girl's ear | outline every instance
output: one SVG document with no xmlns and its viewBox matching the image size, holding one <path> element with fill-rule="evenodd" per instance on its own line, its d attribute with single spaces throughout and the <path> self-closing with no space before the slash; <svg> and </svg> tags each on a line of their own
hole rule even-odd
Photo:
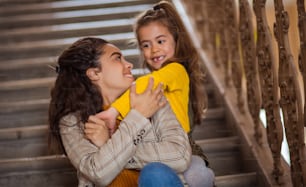
<svg viewBox="0 0 306 187">
<path fill-rule="evenodd" d="M 88 78 L 92 81 L 96 81 L 100 78 L 98 72 L 99 72 L 97 68 L 90 68 L 86 70 L 86 74 Z"/>
</svg>

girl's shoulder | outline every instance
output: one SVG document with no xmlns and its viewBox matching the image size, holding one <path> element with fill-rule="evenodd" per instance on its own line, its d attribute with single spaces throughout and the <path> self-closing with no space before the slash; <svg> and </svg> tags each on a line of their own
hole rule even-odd
<svg viewBox="0 0 306 187">
<path fill-rule="evenodd" d="M 185 67 L 183 66 L 184 65 L 178 62 L 174 61 L 172 62 L 171 62 L 164 66 L 163 68 L 168 68 L 184 71 L 186 71 Z"/>
</svg>

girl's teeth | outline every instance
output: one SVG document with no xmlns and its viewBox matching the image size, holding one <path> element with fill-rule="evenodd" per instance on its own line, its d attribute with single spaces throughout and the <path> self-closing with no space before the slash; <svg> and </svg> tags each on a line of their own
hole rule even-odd
<svg viewBox="0 0 306 187">
<path fill-rule="evenodd" d="M 159 57 L 153 58 L 153 61 L 159 61 L 163 59 L 163 57 L 161 56 Z"/>
</svg>

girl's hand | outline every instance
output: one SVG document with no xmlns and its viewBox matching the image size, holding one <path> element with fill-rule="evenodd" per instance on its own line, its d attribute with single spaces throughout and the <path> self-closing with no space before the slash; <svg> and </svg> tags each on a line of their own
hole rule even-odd
<svg viewBox="0 0 306 187">
<path fill-rule="evenodd" d="M 109 130 L 111 136 L 114 133 L 117 128 L 116 120 L 118 115 L 119 115 L 119 113 L 115 108 L 111 107 L 110 108 L 95 115 L 96 116 L 100 119 L 104 121 L 105 123 L 106 121 L 106 124 Z"/>
<path fill-rule="evenodd" d="M 101 147 L 109 138 L 109 131 L 104 121 L 95 116 L 90 116 L 87 123 L 85 123 L 85 137 L 91 141 L 92 143 L 98 147 Z"/>
<path fill-rule="evenodd" d="M 131 108 L 136 110 L 141 113 L 144 117 L 148 118 L 150 117 L 167 103 L 167 101 L 164 96 L 161 82 L 154 90 L 153 88 L 154 82 L 154 78 L 150 77 L 148 85 L 146 89 L 143 93 L 139 94 L 136 93 L 136 85 L 134 84 L 133 83 L 130 89 L 130 98 Z"/>
</svg>

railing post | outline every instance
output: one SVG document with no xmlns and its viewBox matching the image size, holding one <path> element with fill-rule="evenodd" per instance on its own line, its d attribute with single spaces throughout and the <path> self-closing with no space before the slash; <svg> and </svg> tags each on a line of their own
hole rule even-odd
<svg viewBox="0 0 306 187">
<path fill-rule="evenodd" d="M 300 66 L 300 70 L 302 74 L 303 78 L 304 92 L 304 98 L 306 98 L 306 50 L 306 19 L 305 4 L 304 0 L 297 0 L 298 23 L 300 40 L 300 46 L 299 59 L 298 61 Z M 306 165 L 305 160 L 306 158 L 305 145 L 303 145 L 303 149 L 301 151 L 300 149 L 301 159 L 301 164 L 303 175 L 303 179 L 305 185 L 306 183 Z M 304 103 L 304 127 L 306 127 L 306 109 L 305 100 Z"/>
<path fill-rule="evenodd" d="M 254 31 L 250 6 L 248 0 L 239 0 L 240 20 L 240 35 L 241 45 L 242 57 L 244 68 L 246 79 L 247 94 L 247 98 L 248 108 L 253 120 L 254 124 L 254 129 L 255 135 L 254 133 L 255 138 L 259 144 L 262 144 L 262 134 L 260 126 L 261 126 L 259 115 L 260 110 L 261 106 L 261 94 L 259 82 L 258 71 L 258 66 L 256 60 L 256 51 L 255 46 Z"/>
<path fill-rule="evenodd" d="M 265 5 L 267 0 L 253 0 L 253 6 L 256 17 L 257 27 L 257 42 L 256 49 L 257 57 L 260 82 L 261 82 L 262 94 L 263 108 L 265 109 L 267 129 L 267 138 L 272 154 L 273 160 L 273 164 L 274 168 L 272 173 L 273 177 L 278 184 L 283 184 L 282 176 L 283 178 L 283 168 L 281 164 L 281 147 L 283 139 L 283 130 L 280 115 L 279 98 L 278 75 L 276 64 L 275 54 L 272 45 L 272 38 L 269 27 L 267 21 Z"/>
<path fill-rule="evenodd" d="M 282 0 L 274 0 L 275 13 L 276 21 L 274 24 L 274 34 L 276 38 L 278 44 L 279 56 L 279 81 L 280 91 L 281 95 L 280 104 L 283 114 L 285 130 L 290 152 L 291 170 L 291 175 L 293 186 L 305 186 L 306 182 L 303 176 L 304 171 L 303 170 L 302 164 L 305 158 L 303 153 L 305 152 L 304 137 L 303 112 L 302 101 L 300 89 L 299 84 L 297 79 L 298 71 L 293 61 L 293 57 L 290 50 L 289 42 L 288 37 L 289 21 L 289 17 L 288 12 L 284 10 L 284 6 Z"/>
</svg>

